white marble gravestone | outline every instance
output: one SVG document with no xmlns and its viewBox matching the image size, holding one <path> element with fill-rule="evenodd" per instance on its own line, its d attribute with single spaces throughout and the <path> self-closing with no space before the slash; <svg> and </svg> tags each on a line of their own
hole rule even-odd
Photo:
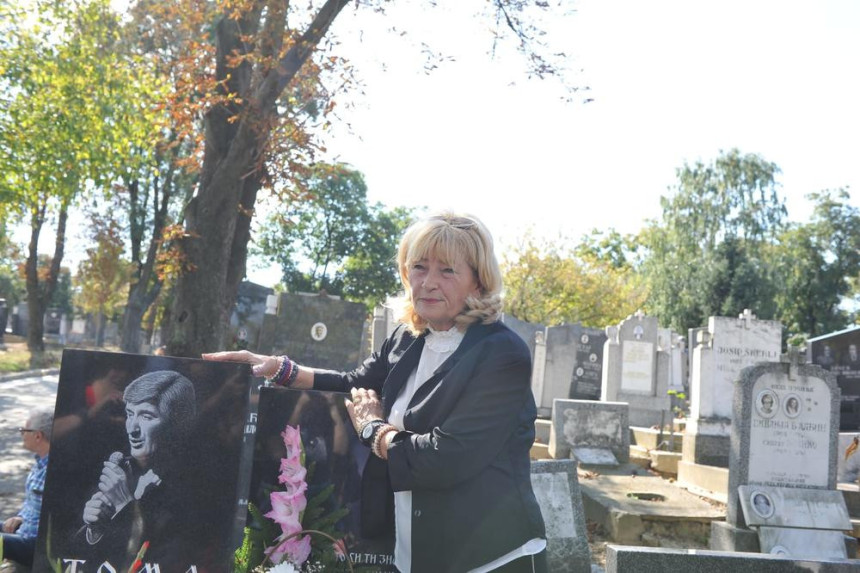
<svg viewBox="0 0 860 573">
<path fill-rule="evenodd" d="M 629 420 L 631 425 L 649 427 L 660 424 L 661 420 L 671 419 L 670 411 L 671 407 L 670 398 L 667 393 L 670 374 L 670 353 L 658 347 L 658 325 L 656 317 L 646 316 L 640 311 L 624 320 L 617 326 L 610 326 L 606 328 L 607 339 L 604 345 L 601 400 L 608 402 L 627 402 L 629 406 Z"/>
<path fill-rule="evenodd" d="M 725 523 L 712 524 L 711 548 L 731 551 L 747 545 L 751 536 L 756 536 L 760 550 L 797 558 L 806 557 L 820 558 L 845 557 L 845 546 L 841 531 L 850 525 L 844 499 L 836 489 L 837 447 L 839 420 L 839 391 L 834 375 L 817 366 L 800 364 L 795 353 L 792 362 L 762 363 L 745 368 L 735 385 L 729 471 L 727 518 Z M 807 530 L 807 535 L 798 534 L 799 530 Z"/>
<path fill-rule="evenodd" d="M 709 317 L 707 330 L 697 332 L 698 340 L 693 351 L 690 398 L 690 413 L 687 423 L 683 448 L 684 462 L 727 467 L 728 459 L 729 436 L 731 431 L 733 389 L 742 369 L 761 362 L 778 362 L 780 357 L 782 327 L 778 321 L 759 320 L 747 309 L 739 318 Z"/>
</svg>

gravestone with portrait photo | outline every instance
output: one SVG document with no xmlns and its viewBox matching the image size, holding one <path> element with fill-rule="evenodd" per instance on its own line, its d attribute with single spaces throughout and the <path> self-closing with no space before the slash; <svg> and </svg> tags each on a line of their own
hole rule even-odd
<svg viewBox="0 0 860 573">
<path fill-rule="evenodd" d="M 860 428 L 860 327 L 853 327 L 845 330 L 813 338 L 808 341 L 807 352 L 807 360 L 818 365 L 835 374 L 837 378 L 837 383 L 841 391 L 840 418 L 841 432 L 857 432 Z"/>
<path fill-rule="evenodd" d="M 604 330 L 582 327 L 575 345 L 575 362 L 571 381 L 569 399 L 592 400 L 599 400 L 601 392 L 604 347 L 607 337 Z"/>
<path fill-rule="evenodd" d="M 606 327 L 607 339 L 604 346 L 601 392 L 601 400 L 608 402 L 629 402 L 629 421 L 631 426 L 653 427 L 670 416 L 671 401 L 667 393 L 670 375 L 670 354 L 660 347 L 658 337 L 659 330 L 657 318 L 645 315 L 640 311 L 615 326 Z"/>
<path fill-rule="evenodd" d="M 686 472 L 685 464 L 699 464 L 707 466 L 728 467 L 729 443 L 733 413 L 732 397 L 735 383 L 743 368 L 762 362 L 779 362 L 782 344 L 782 326 L 778 321 L 758 320 L 750 310 L 746 310 L 737 318 L 713 316 L 709 318 L 707 330 L 699 330 L 693 352 L 692 367 L 690 374 L 690 413 L 688 417 L 683 444 L 683 459 L 679 468 L 679 479 L 684 480 Z"/>
<path fill-rule="evenodd" d="M 839 390 L 833 375 L 817 366 L 800 363 L 799 354 L 795 353 L 779 362 L 763 363 L 745 368 L 735 386 L 733 397 L 733 418 L 726 522 L 712 523 L 711 548 L 729 551 L 752 550 L 800 558 L 846 558 L 846 547 L 842 531 L 851 528 L 844 499 L 836 487 Z"/>
<path fill-rule="evenodd" d="M 306 530 L 322 531 L 343 544 L 347 555 L 356 569 L 380 572 L 396 571 L 393 562 L 394 536 L 364 537 L 361 530 L 361 507 L 362 499 L 361 476 L 370 453 L 370 449 L 360 443 L 347 413 L 343 394 L 308 390 L 304 391 L 264 386 L 260 392 L 249 501 L 264 514 L 271 511 L 274 503 L 279 504 L 279 514 L 296 516 L 295 531 Z M 348 571 L 348 565 L 332 552 L 332 540 L 320 534 L 310 533 L 296 537 L 297 542 L 309 544 L 312 551 L 306 562 L 321 564 L 324 571 Z M 285 471 L 292 465 L 296 466 L 285 479 Z M 287 532 L 282 526 L 276 533 Z"/>
<path fill-rule="evenodd" d="M 266 315 L 263 322 L 258 353 L 273 355 L 286 354 L 299 363 L 318 368 L 346 371 L 356 368 L 363 359 L 362 346 L 367 320 L 367 309 L 363 304 L 345 301 L 322 292 L 317 294 L 294 293 L 282 293 L 279 298 L 276 315 Z"/>
<path fill-rule="evenodd" d="M 248 483 L 241 478 L 250 469 L 242 466 L 243 452 L 250 449 L 254 438 L 245 432 L 252 376 L 248 365 L 188 359 L 76 350 L 65 350 L 58 383 L 51 450 L 34 565 L 36 571 L 51 571 L 57 563 L 64 572 L 129 571 L 137 559 L 139 570 L 232 572 L 233 552 L 241 540 Z"/>
<path fill-rule="evenodd" d="M 532 385 L 539 416 L 549 418 L 552 413 L 552 404 L 555 399 L 569 399 L 575 393 L 583 399 L 599 400 L 604 334 L 601 330 L 585 327 L 578 323 L 547 327 L 541 331 L 534 332 Z"/>
</svg>

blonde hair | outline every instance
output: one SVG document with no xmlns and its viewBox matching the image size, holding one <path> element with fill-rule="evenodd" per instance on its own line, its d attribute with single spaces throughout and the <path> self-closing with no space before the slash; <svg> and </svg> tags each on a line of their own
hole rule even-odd
<svg viewBox="0 0 860 573">
<path fill-rule="evenodd" d="M 407 326 L 412 333 L 418 335 L 428 328 L 428 324 L 415 310 L 411 296 L 411 286 L 409 282 L 409 270 L 414 263 L 430 256 L 438 258 L 448 264 L 455 265 L 459 262 L 465 262 L 475 273 L 480 293 L 479 297 L 469 296 L 466 300 L 466 307 L 455 319 L 455 323 L 460 330 L 464 330 L 473 323 L 480 322 L 487 324 L 498 321 L 501 313 L 501 299 L 502 281 L 500 268 L 494 252 L 493 240 L 485 225 L 473 216 L 448 212 L 442 212 L 415 223 L 406 230 L 399 244 L 397 259 L 401 281 L 405 290 L 404 294 L 394 302 L 396 318 Z"/>
</svg>

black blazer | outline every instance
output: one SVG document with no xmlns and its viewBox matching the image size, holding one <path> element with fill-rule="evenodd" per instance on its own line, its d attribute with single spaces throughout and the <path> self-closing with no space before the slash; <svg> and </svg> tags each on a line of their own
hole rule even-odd
<svg viewBox="0 0 860 573">
<path fill-rule="evenodd" d="M 535 403 L 530 388 L 531 357 L 525 343 L 501 322 L 471 325 L 458 348 L 417 391 L 404 414 L 405 431 L 398 433 L 388 450 L 388 463 L 371 455 L 363 475 L 362 528 L 364 537 L 374 537 L 393 527 L 393 491 L 413 491 L 412 572 L 464 572 L 495 559 L 534 538 L 545 536 L 543 520 L 531 487 L 529 451 L 534 440 Z M 405 382 L 418 363 L 424 343 L 424 336 L 414 337 L 401 325 L 363 365 L 349 373 L 316 371 L 314 389 L 345 392 L 354 386 L 374 389 L 382 398 L 386 417 Z"/>
</svg>

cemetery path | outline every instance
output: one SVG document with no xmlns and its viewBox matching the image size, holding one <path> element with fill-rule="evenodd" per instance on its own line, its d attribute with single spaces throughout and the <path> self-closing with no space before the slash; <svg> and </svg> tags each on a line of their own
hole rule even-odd
<svg viewBox="0 0 860 573">
<path fill-rule="evenodd" d="M 30 410 L 38 406 L 54 406 L 56 396 L 58 377 L 57 373 L 47 374 L 39 373 L 35 375 L 24 374 L 0 377 L 0 453 L 0 520 L 13 515 L 19 510 L 24 497 L 24 486 L 27 475 L 34 461 L 33 454 L 23 448 L 20 435 L 16 428 L 23 426 Z"/>
</svg>

